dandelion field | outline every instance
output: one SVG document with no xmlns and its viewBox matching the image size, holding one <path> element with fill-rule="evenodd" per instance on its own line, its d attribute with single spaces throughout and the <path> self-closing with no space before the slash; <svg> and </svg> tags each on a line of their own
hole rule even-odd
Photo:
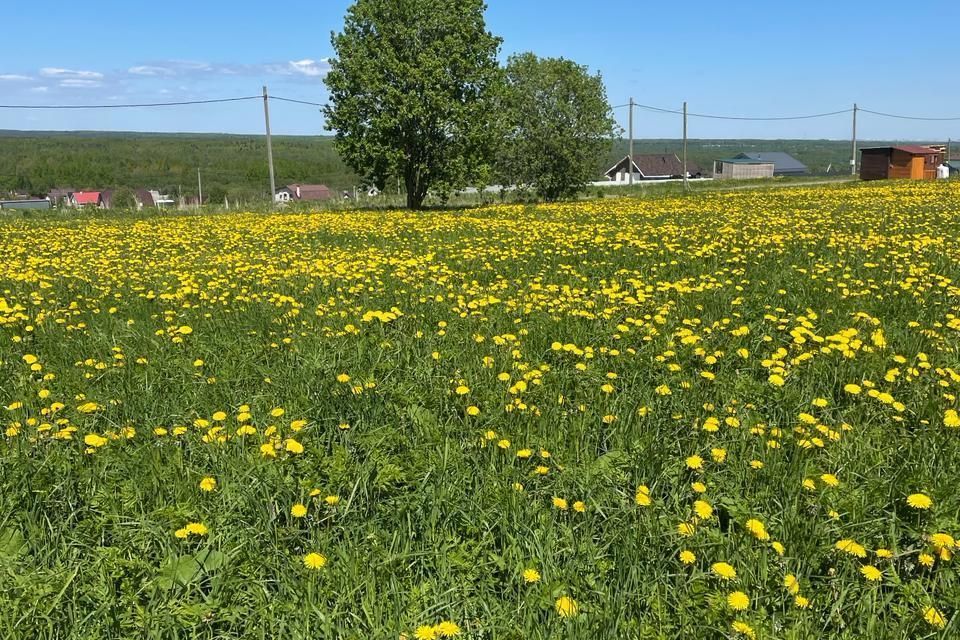
<svg viewBox="0 0 960 640">
<path fill-rule="evenodd" d="M 960 531 L 958 391 L 960 384 L 960 184 L 875 184 L 709 194 L 676 199 L 616 200 L 422 214 L 390 213 L 0 219 L 0 638 L 947 638 L 959 636 L 960 585 L 953 556 Z"/>
</svg>

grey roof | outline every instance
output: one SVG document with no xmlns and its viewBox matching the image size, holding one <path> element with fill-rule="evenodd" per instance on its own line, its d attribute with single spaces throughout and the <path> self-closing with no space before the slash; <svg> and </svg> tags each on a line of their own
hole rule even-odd
<svg viewBox="0 0 960 640">
<path fill-rule="evenodd" d="M 775 151 L 761 151 L 763 152 L 743 153 L 739 154 L 736 158 L 747 158 L 755 160 L 772 161 L 775 166 L 775 172 L 804 172 L 808 171 L 808 167 L 787 153 Z"/>
<path fill-rule="evenodd" d="M 731 158 L 721 159 L 719 162 L 730 164 L 754 165 L 769 164 L 774 164 L 774 160 L 764 159 L 760 159 L 748 157 L 742 157 L 747 154 L 740 154 L 739 156 Z"/>
</svg>

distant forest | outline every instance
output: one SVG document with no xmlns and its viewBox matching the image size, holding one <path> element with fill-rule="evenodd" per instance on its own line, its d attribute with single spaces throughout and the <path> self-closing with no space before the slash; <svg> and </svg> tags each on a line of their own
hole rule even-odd
<svg viewBox="0 0 960 640">
<path fill-rule="evenodd" d="M 265 140 L 264 136 L 180 134 L 106 133 L 97 132 L 47 133 L 0 131 L 0 192 L 16 192 L 42 196 L 52 188 L 72 188 L 78 190 L 100 190 L 120 187 L 157 189 L 172 196 L 196 197 L 198 190 L 197 171 L 200 167 L 205 201 L 265 199 L 270 189 Z M 360 179 L 340 161 L 329 137 L 291 137 L 277 136 L 272 139 L 277 186 L 293 183 L 321 183 L 338 190 L 360 186 Z"/>
<path fill-rule="evenodd" d="M 173 196 L 193 197 L 197 195 L 197 167 L 201 169 L 205 201 L 248 201 L 266 198 L 270 189 L 264 136 L 212 134 L 162 134 L 90 132 L 52 133 L 0 131 L 0 193 L 12 192 L 43 196 L 52 188 L 98 190 L 123 187 L 157 189 Z M 844 174 L 849 172 L 850 146 L 849 141 L 805 140 L 696 140 L 688 141 L 688 160 L 709 174 L 713 161 L 741 152 L 762 151 L 786 151 L 807 165 L 813 175 Z M 326 185 L 337 192 L 363 186 L 363 181 L 338 158 L 330 137 L 277 137 L 273 141 L 277 187 L 294 182 Z M 635 153 L 682 152 L 681 140 L 635 140 Z M 615 140 L 607 157 L 597 167 L 597 177 L 627 153 L 628 141 Z M 861 146 L 888 144 L 879 142 L 861 142 Z"/>
</svg>

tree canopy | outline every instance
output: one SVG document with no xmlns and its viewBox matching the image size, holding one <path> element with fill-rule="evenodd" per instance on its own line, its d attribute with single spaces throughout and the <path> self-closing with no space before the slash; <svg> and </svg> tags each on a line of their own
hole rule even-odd
<svg viewBox="0 0 960 640">
<path fill-rule="evenodd" d="M 471 182 L 488 169 L 493 141 L 489 125 L 493 117 L 492 103 L 499 85 L 500 69 L 496 58 L 501 40 L 487 31 L 484 18 L 485 6 L 483 0 L 358 0 L 348 10 L 343 31 L 331 37 L 336 56 L 325 79 L 331 98 L 325 112 L 328 127 L 334 132 L 337 152 L 350 167 L 382 189 L 390 176 L 399 176 L 406 188 L 408 207 L 421 209 L 429 190 L 443 193 Z"/>
<path fill-rule="evenodd" d="M 503 137 L 497 160 L 498 175 L 505 183 L 532 188 L 544 199 L 554 200 L 573 196 L 596 176 L 598 163 L 608 155 L 612 138 L 617 128 L 600 74 L 590 75 L 587 68 L 565 59 L 539 58 L 530 52 L 510 57 L 507 66 L 500 110 Z"/>
</svg>

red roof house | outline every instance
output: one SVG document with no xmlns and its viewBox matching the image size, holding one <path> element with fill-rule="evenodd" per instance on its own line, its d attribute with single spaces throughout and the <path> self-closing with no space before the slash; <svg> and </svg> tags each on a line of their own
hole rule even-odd
<svg viewBox="0 0 960 640">
<path fill-rule="evenodd" d="M 86 192 L 81 191 L 71 193 L 68 199 L 71 207 L 100 206 L 102 199 L 101 192 L 94 192 L 96 191 Z"/>
</svg>

